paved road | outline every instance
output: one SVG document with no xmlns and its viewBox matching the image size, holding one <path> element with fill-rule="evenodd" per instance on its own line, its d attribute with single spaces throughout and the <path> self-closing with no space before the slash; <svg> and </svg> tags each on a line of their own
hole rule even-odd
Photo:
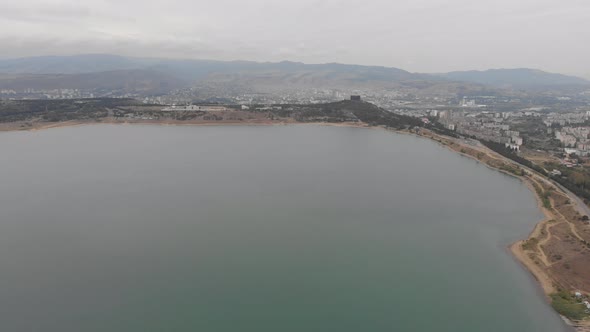
<svg viewBox="0 0 590 332">
<path fill-rule="evenodd" d="M 575 210 L 583 216 L 584 215 L 590 216 L 590 207 L 585 204 L 583 200 L 566 188 L 557 182 L 538 173 L 532 169 L 526 166 L 504 157 L 500 155 L 494 151 L 488 148 L 480 142 L 476 140 L 470 139 L 461 139 L 462 142 L 481 149 L 484 149 L 499 157 L 523 168 L 535 175 L 539 179 L 549 184 L 554 185 L 563 191 L 567 195 L 571 198 Z"/>
<path fill-rule="evenodd" d="M 586 215 L 590 216 L 590 207 L 587 206 L 582 199 L 560 184 L 552 180 L 548 180 L 552 183 L 558 187 L 566 193 L 573 201 L 575 209 L 582 215 Z"/>
</svg>

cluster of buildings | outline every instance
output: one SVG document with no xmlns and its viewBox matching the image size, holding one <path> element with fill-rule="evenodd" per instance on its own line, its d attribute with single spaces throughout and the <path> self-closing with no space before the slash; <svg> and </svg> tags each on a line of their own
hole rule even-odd
<svg viewBox="0 0 590 332">
<path fill-rule="evenodd" d="M 438 120 L 441 124 L 445 125 L 447 129 L 455 131 L 463 135 L 474 137 L 481 140 L 485 140 L 500 143 L 514 150 L 519 150 L 523 143 L 523 139 L 518 131 L 511 130 L 511 126 L 507 123 L 507 119 L 513 114 L 506 112 L 467 112 L 461 111 L 457 112 L 449 111 L 438 112 Z"/>
<path fill-rule="evenodd" d="M 574 153 L 580 156 L 586 156 L 590 154 L 590 127 L 564 127 L 559 130 L 555 130 L 554 134 L 556 139 L 560 141 L 565 148 L 567 153 L 570 154 Z"/>
<path fill-rule="evenodd" d="M 474 99 L 467 99 L 467 97 L 464 97 L 461 103 L 461 107 L 466 107 L 477 108 L 475 107 L 484 108 L 488 106 L 484 104 L 477 104 L 477 101 Z"/>
<path fill-rule="evenodd" d="M 16 95 L 18 92 L 16 90 L 10 89 L 0 89 L 0 95 L 8 96 L 12 95 Z"/>
<path fill-rule="evenodd" d="M 90 98 L 94 98 L 95 96 L 93 92 L 76 89 L 37 89 L 27 88 L 22 90 L 8 89 L 4 89 L 0 90 L 0 98 L 17 99 L 71 99 Z"/>
<path fill-rule="evenodd" d="M 390 111 L 397 114 L 401 114 L 418 118 L 429 117 L 438 117 L 441 112 L 443 113 L 447 111 L 440 111 L 436 109 L 410 109 L 396 108 Z"/>
<path fill-rule="evenodd" d="M 548 132 L 553 131 L 555 139 L 557 139 L 562 145 L 566 154 L 574 154 L 585 157 L 590 155 L 590 126 L 585 126 L 586 122 L 590 120 L 590 111 L 572 113 L 574 112 L 563 113 L 549 113 L 544 120 L 545 125 L 549 127 Z"/>
<path fill-rule="evenodd" d="M 57 89 L 45 89 L 26 88 L 22 89 L 0 89 L 0 99 L 15 100 L 35 100 L 39 99 L 50 100 L 56 100 L 104 98 L 143 98 L 140 92 L 129 92 L 123 89 L 116 90 L 102 89 L 98 88 L 94 89 L 63 88 Z M 146 97 L 145 101 L 156 97 Z"/>
<path fill-rule="evenodd" d="M 564 126 L 574 124 L 580 124 L 584 123 L 590 119 L 590 110 L 585 112 L 571 113 L 560 113 L 554 112 L 547 114 L 544 120 L 545 125 L 551 127 L 556 125 L 560 126 Z"/>
<path fill-rule="evenodd" d="M 519 131 L 512 131 L 507 119 L 527 116 L 525 112 L 500 112 L 478 111 L 454 110 L 420 109 L 422 110 L 408 109 L 394 109 L 393 113 L 422 118 L 423 123 L 428 123 L 430 118 L 436 118 L 438 122 L 450 130 L 455 131 L 463 135 L 474 137 L 478 139 L 501 143 L 514 150 L 519 150 L 524 143 Z M 531 113 L 529 116 L 536 116 Z"/>
<path fill-rule="evenodd" d="M 172 105 L 173 106 L 163 108 L 162 111 L 169 112 L 181 112 L 186 111 L 193 112 L 197 111 L 208 112 L 219 112 L 228 110 L 225 106 L 209 105 L 186 105 L 182 106 Z"/>
<path fill-rule="evenodd" d="M 478 139 L 504 144 L 507 147 L 519 151 L 524 142 L 518 131 L 510 130 L 510 125 L 491 122 L 480 122 L 476 121 L 470 122 L 465 121 L 457 126 L 456 131 L 464 135 L 472 136 Z"/>
<path fill-rule="evenodd" d="M 162 96 L 148 96 L 150 97 L 145 97 L 140 100 L 145 104 L 160 105 L 168 105 L 167 100 Z"/>
<path fill-rule="evenodd" d="M 283 107 L 281 106 L 276 105 L 256 106 L 256 107 L 252 105 L 241 105 L 241 109 L 244 110 L 266 111 L 278 111 L 283 109 Z"/>
</svg>

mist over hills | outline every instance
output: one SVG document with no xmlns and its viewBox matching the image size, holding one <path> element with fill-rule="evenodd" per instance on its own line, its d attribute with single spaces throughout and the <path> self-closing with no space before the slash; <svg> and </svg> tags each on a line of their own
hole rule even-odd
<svg viewBox="0 0 590 332">
<path fill-rule="evenodd" d="M 35 89 L 39 90 L 44 89 L 72 89 L 93 90 L 106 92 L 113 91 L 132 93 L 146 95 L 161 94 L 187 86 L 187 82 L 166 73 L 158 72 L 152 70 L 136 69 L 128 70 L 117 70 L 86 73 L 66 74 L 12 74 L 4 76 L 0 75 L 0 89 L 12 89 L 16 90 Z"/>
<path fill-rule="evenodd" d="M 298 73 L 304 71 L 323 71 L 335 73 L 353 73 L 363 75 L 363 79 L 408 79 L 414 76 L 419 77 L 419 74 L 413 74 L 401 69 L 384 67 L 339 64 L 335 63 L 325 64 L 308 64 L 286 61 L 273 63 L 272 62 L 232 61 L 198 60 L 186 60 L 147 58 L 138 58 L 104 54 L 87 54 L 89 55 L 32 57 L 16 59 L 0 60 L 0 73 L 11 74 L 75 74 L 108 71 L 139 69 L 147 69 L 170 73 L 188 80 L 198 80 L 211 73 L 264 72 Z"/>
<path fill-rule="evenodd" d="M 494 93 L 495 89 L 515 89 L 530 90 L 567 89 L 582 90 L 590 88 L 590 81 L 581 78 L 531 69 L 494 69 L 483 71 L 462 71 L 439 74 L 412 73 L 399 68 L 331 63 L 325 64 L 308 64 L 286 61 L 277 63 L 244 61 L 188 60 L 128 57 L 105 54 L 88 54 L 71 56 L 47 56 L 0 60 L 0 88 L 7 89 L 33 88 L 38 89 L 61 89 L 65 88 L 121 90 L 145 94 L 165 93 L 171 90 L 205 84 L 230 86 L 238 91 L 243 88 L 253 90 L 276 90 L 294 88 L 394 89 L 404 87 L 419 91 L 442 91 L 446 93 L 459 93 L 467 91 L 485 91 Z"/>
<path fill-rule="evenodd" d="M 461 81 L 465 81 L 483 84 L 504 87 L 541 87 L 545 86 L 549 87 L 564 86 L 588 85 L 590 81 L 578 77 L 546 72 L 536 69 L 519 68 L 515 69 L 491 69 L 484 71 L 458 71 L 441 74 L 441 76 L 451 80 Z"/>
<path fill-rule="evenodd" d="M 130 58 L 121 56 L 104 54 L 84 54 L 86 55 L 64 56 L 42 56 L 0 60 L 0 73 L 11 74 L 74 74 L 121 70 L 139 69 L 146 66 L 139 58 Z"/>
</svg>

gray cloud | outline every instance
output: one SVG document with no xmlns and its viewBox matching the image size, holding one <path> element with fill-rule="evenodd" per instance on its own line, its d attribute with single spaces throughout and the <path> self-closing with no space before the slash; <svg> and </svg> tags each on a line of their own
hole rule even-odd
<svg viewBox="0 0 590 332">
<path fill-rule="evenodd" d="M 140 56 L 161 56 L 181 58 L 239 59 L 263 61 L 291 60 L 309 62 L 339 62 L 393 66 L 415 71 L 435 72 L 453 70 L 507 67 L 534 67 L 546 70 L 590 76 L 590 44 L 586 41 L 590 26 L 590 2 L 585 0 L 498 0 L 485 2 L 469 0 L 364 0 L 283 0 L 218 0 L 214 1 L 190 0 L 147 1 L 139 0 L 23 0 L 16 2 L 0 1 L 0 25 L 1 57 L 56 54 L 107 53 Z"/>
</svg>

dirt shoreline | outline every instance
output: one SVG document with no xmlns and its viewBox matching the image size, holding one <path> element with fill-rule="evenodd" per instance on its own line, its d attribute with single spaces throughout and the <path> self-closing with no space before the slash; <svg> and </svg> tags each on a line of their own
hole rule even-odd
<svg viewBox="0 0 590 332">
<path fill-rule="evenodd" d="M 551 186 L 553 190 L 573 201 L 570 193 L 566 193 L 537 173 L 525 167 L 519 165 L 520 168 L 527 170 L 527 176 L 520 176 L 509 172 L 502 168 L 508 165 L 518 165 L 513 161 L 500 155 L 484 146 L 467 144 L 462 140 L 439 135 L 423 129 L 418 132 L 403 131 L 390 129 L 379 126 L 370 126 L 366 124 L 345 122 L 341 123 L 309 122 L 305 123 L 293 121 L 253 121 L 249 122 L 241 121 L 230 122 L 226 121 L 174 121 L 144 120 L 130 121 L 109 120 L 105 121 L 70 121 L 54 123 L 42 123 L 22 128 L 22 123 L 0 124 L 0 131 L 33 131 L 74 126 L 101 124 L 136 125 L 202 126 L 222 126 L 233 125 L 240 126 L 244 125 L 249 126 L 300 125 L 312 125 L 348 127 L 380 129 L 402 134 L 407 134 L 432 140 L 457 153 L 480 162 L 490 168 L 514 177 L 520 180 L 531 190 L 544 217 L 535 226 L 527 238 L 518 241 L 512 244 L 507 248 L 513 256 L 537 281 L 549 303 L 551 295 L 558 290 L 557 283 L 553 276 L 531 256 L 531 251 L 526 251 L 523 246 L 528 240 L 540 238 L 549 223 L 559 218 L 556 212 L 544 207 L 543 199 L 536 190 L 534 186 Z M 590 322 L 585 320 L 573 322 L 562 316 L 565 322 L 579 332 L 590 332 Z"/>
<path fill-rule="evenodd" d="M 114 125 L 145 125 L 168 126 L 266 126 L 289 125 L 302 125 L 300 124 L 345 127 L 355 127 L 370 128 L 368 124 L 349 122 L 308 122 L 286 121 L 274 121 L 270 120 L 266 121 L 192 121 L 170 120 L 160 121 L 162 120 L 136 120 L 130 121 L 126 120 L 86 121 L 73 120 L 67 121 L 51 123 L 36 123 L 22 127 L 23 122 L 11 123 L 0 123 L 0 132 L 29 131 L 37 131 L 58 128 L 78 126 L 107 124 Z"/>
<path fill-rule="evenodd" d="M 482 163 L 486 166 L 490 168 L 516 178 L 523 182 L 533 194 L 536 200 L 538 207 L 542 212 L 544 216 L 540 221 L 536 223 L 534 228 L 525 239 L 519 240 L 507 247 L 512 256 L 528 271 L 537 282 L 543 292 L 548 303 L 551 301 L 550 295 L 556 293 L 558 290 L 557 282 L 551 275 L 530 256 L 530 252 L 525 251 L 523 245 L 532 239 L 536 239 L 540 237 L 544 229 L 552 222 L 559 218 L 552 210 L 545 208 L 543 200 L 535 188 L 535 184 L 541 182 L 572 201 L 577 201 L 572 198 L 572 193 L 567 193 L 551 182 L 547 183 L 545 177 L 523 166 L 519 167 L 528 171 L 528 176 L 521 176 L 508 172 L 497 166 L 493 165 L 481 160 L 478 156 L 468 153 L 466 149 L 479 151 L 479 153 L 483 153 L 492 158 L 511 165 L 520 165 L 515 162 L 490 150 L 486 147 L 480 147 L 476 148 L 463 143 L 458 139 L 444 137 L 430 132 L 426 135 L 418 134 L 416 136 L 428 138 L 435 141 L 449 149 L 459 154 Z M 586 320 L 580 321 L 572 321 L 566 317 L 560 315 L 564 322 L 578 332 L 590 332 L 590 321 Z M 449 145 L 448 142 L 454 142 L 454 145 Z"/>
</svg>

